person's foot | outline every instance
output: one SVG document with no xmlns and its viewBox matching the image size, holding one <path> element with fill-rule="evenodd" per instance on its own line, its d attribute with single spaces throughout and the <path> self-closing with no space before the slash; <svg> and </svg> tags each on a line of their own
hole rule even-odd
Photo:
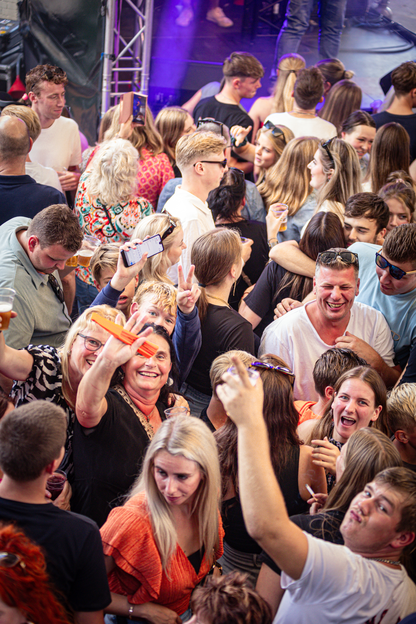
<svg viewBox="0 0 416 624">
<path fill-rule="evenodd" d="M 233 21 L 225 15 L 223 11 L 220 7 L 216 7 L 216 8 L 209 10 L 206 16 L 207 20 L 215 23 L 219 26 L 224 28 L 233 27 Z"/>
<path fill-rule="evenodd" d="M 180 14 L 176 20 L 176 25 L 180 26 L 181 27 L 188 27 L 192 22 L 194 18 L 194 14 L 192 8 L 188 7 L 185 7 Z"/>
</svg>

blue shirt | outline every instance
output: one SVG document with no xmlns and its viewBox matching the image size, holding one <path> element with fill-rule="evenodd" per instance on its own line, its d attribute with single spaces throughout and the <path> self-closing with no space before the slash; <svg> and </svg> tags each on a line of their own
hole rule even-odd
<svg viewBox="0 0 416 624">
<path fill-rule="evenodd" d="M 379 245 L 358 242 L 350 246 L 348 250 L 358 254 L 360 266 L 359 271 L 360 282 L 359 293 L 355 300 L 371 306 L 380 311 L 384 315 L 391 330 L 394 344 L 395 358 L 403 369 L 406 364 L 416 340 L 416 289 L 404 294 L 386 295 L 381 292 L 378 277 L 376 273 L 375 253 L 381 250 Z"/>
</svg>

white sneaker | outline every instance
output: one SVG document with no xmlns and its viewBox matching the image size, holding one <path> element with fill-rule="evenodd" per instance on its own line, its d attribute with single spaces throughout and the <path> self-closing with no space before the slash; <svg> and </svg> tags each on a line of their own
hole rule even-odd
<svg viewBox="0 0 416 624">
<path fill-rule="evenodd" d="M 191 24 L 194 18 L 194 14 L 192 8 L 188 7 L 187 7 L 182 10 L 182 11 L 176 20 L 176 25 L 186 28 L 187 27 Z"/>
<path fill-rule="evenodd" d="M 207 13 L 206 18 L 207 20 L 215 23 L 219 26 L 224 28 L 233 27 L 233 21 L 225 15 L 223 11 L 220 7 L 215 7 L 217 8 L 212 9 Z"/>
</svg>

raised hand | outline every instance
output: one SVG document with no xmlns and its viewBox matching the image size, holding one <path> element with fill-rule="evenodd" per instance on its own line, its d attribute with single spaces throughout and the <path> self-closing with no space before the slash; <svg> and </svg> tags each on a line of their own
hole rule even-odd
<svg viewBox="0 0 416 624">
<path fill-rule="evenodd" d="M 139 239 L 134 239 L 121 245 L 118 259 L 116 272 L 111 280 L 111 285 L 115 290 L 123 291 L 133 278 L 134 279 L 141 272 L 147 260 L 148 252 L 144 253 L 140 261 L 130 267 L 126 267 L 124 264 L 121 251 L 130 249 L 134 249 L 143 242 Z"/>
<path fill-rule="evenodd" d="M 327 436 L 322 440 L 312 440 L 311 442 L 315 447 L 312 452 L 314 464 L 322 467 L 335 477 L 336 473 L 336 461 L 340 453 L 338 447 L 328 441 Z"/>
<path fill-rule="evenodd" d="M 191 264 L 186 280 L 185 280 L 182 266 L 178 264 L 178 281 L 177 304 L 183 314 L 189 314 L 192 312 L 201 293 L 200 289 L 197 284 L 193 280 L 195 266 Z"/>
<path fill-rule="evenodd" d="M 224 407 L 227 414 L 237 426 L 241 426 L 253 420 L 258 423 L 258 417 L 262 418 L 263 404 L 263 391 L 261 379 L 257 379 L 255 387 L 251 384 L 246 369 L 238 357 L 234 356 L 231 358 L 239 376 L 226 373 L 221 377 L 224 383 L 216 388 L 217 394 Z"/>
</svg>

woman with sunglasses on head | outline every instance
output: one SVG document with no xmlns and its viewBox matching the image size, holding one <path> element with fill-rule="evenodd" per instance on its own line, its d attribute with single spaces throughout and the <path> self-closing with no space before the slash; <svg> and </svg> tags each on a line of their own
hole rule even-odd
<svg viewBox="0 0 416 624">
<path fill-rule="evenodd" d="M 299 416 L 294 406 L 292 387 L 294 376 L 282 359 L 268 353 L 250 364 L 250 369 L 258 372 L 262 380 L 264 392 L 263 416 L 267 426 L 271 449 L 271 458 L 275 473 L 281 487 L 289 515 L 307 511 L 310 496 L 305 484 L 310 485 L 315 492 L 326 492 L 324 469 L 313 464 L 312 448 L 303 444 L 298 437 L 296 431 Z M 215 434 L 219 450 L 222 483 L 222 514 L 225 533 L 224 542 L 224 554 L 221 560 L 225 573 L 236 569 L 249 574 L 250 581 L 255 584 L 260 568 L 258 559 L 261 549 L 248 534 L 244 522 L 238 490 L 237 427 L 228 418 L 226 422 Z"/>
<path fill-rule="evenodd" d="M 137 224 L 143 217 L 152 214 L 152 207 L 146 199 L 137 197 L 137 176 L 139 155 L 136 149 L 126 140 L 119 138 L 101 143 L 89 167 L 81 176 L 75 202 L 75 212 L 85 235 L 95 236 L 101 243 L 124 242 L 128 240 Z M 89 267 L 78 266 L 76 272 L 78 310 L 82 312 L 91 304 L 98 293 Z"/>
<path fill-rule="evenodd" d="M 41 548 L 32 542 L 23 532 L 13 525 L 2 525 L 0 529 L 0 620 L 1 624 L 37 624 L 43 622 L 52 624 L 68 624 L 73 621 L 57 599 L 56 592 L 50 583 L 49 575 L 47 574 L 45 558 Z"/>
<path fill-rule="evenodd" d="M 243 171 L 231 167 L 224 175 L 219 186 L 208 194 L 207 203 L 212 212 L 216 227 L 225 227 L 236 230 L 242 238 L 243 245 L 250 241 L 251 253 L 243 268 L 242 274 L 238 280 L 229 298 L 229 302 L 236 310 L 246 288 L 256 283 L 262 272 L 268 260 L 268 246 L 267 241 L 268 237 L 266 224 L 245 219 L 241 213 L 245 203 L 246 184 Z"/>
</svg>

